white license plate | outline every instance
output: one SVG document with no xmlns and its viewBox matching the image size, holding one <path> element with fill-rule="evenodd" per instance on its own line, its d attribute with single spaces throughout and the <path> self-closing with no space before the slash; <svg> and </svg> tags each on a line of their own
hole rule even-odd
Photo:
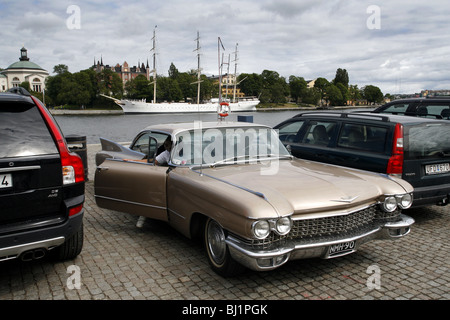
<svg viewBox="0 0 450 320">
<path fill-rule="evenodd" d="M 345 242 L 337 244 L 331 245 L 329 248 L 328 255 L 331 257 L 336 255 L 340 255 L 342 254 L 351 252 L 355 250 L 355 241 L 347 241 L 349 242 Z"/>
<path fill-rule="evenodd" d="M 441 174 L 450 172 L 450 163 L 441 163 L 443 164 L 439 164 L 427 165 L 425 167 L 425 171 L 427 175 Z"/>
<path fill-rule="evenodd" d="M 0 188 L 9 188 L 13 186 L 12 177 L 12 175 L 10 174 L 0 174 Z"/>
</svg>

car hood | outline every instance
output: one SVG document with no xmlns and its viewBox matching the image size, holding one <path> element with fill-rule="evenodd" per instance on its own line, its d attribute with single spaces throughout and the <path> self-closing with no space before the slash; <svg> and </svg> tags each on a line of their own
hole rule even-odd
<svg viewBox="0 0 450 320">
<path fill-rule="evenodd" d="M 244 192 L 249 192 L 269 202 L 279 215 L 312 213 L 317 212 L 324 213 L 339 210 L 353 210 L 357 207 L 366 206 L 374 203 L 384 194 L 400 194 L 413 191 L 412 187 L 402 180 L 391 178 L 385 175 L 304 160 L 295 159 L 293 160 L 284 160 L 252 165 L 230 165 L 213 168 L 202 169 L 203 173 L 224 183 L 230 184 Z"/>
</svg>

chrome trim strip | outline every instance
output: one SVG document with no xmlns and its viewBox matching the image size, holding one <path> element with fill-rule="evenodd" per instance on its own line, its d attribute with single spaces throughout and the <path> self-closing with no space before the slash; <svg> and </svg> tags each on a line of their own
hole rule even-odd
<svg viewBox="0 0 450 320">
<path fill-rule="evenodd" d="M 54 238 L 40 241 L 29 243 L 22 244 L 20 245 L 3 248 L 0 249 L 0 261 L 12 259 L 17 258 L 21 254 L 26 251 L 34 249 L 43 248 L 49 250 L 64 243 L 65 237 L 61 236 Z"/>
<path fill-rule="evenodd" d="M 33 170 L 37 170 L 41 169 L 41 166 L 39 165 L 35 165 L 33 166 L 14 167 L 2 168 L 0 170 L 0 174 L 2 172 L 13 172 L 18 171 Z"/>
<path fill-rule="evenodd" d="M 198 171 L 193 168 L 191 168 L 192 171 L 201 175 L 203 175 L 216 180 L 227 184 L 235 187 L 253 194 L 267 201 L 269 201 L 268 200 L 263 193 L 252 190 L 235 184 L 219 178 L 206 174 L 200 171 Z"/>
<path fill-rule="evenodd" d="M 103 196 L 95 195 L 95 198 L 100 198 L 102 199 L 115 201 L 125 203 L 136 205 L 153 208 L 166 210 L 167 208 L 168 207 L 164 207 L 152 205 L 136 202 L 125 200 L 114 198 Z"/>
</svg>

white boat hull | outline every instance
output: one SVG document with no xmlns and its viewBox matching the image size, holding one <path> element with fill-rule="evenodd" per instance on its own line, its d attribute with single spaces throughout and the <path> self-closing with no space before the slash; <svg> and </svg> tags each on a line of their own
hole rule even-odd
<svg viewBox="0 0 450 320">
<path fill-rule="evenodd" d="M 124 113 L 190 113 L 217 113 L 219 105 L 218 103 L 192 104 L 190 103 L 148 103 L 144 101 L 122 100 L 116 100 L 116 103 L 123 109 Z M 250 100 L 246 101 L 241 101 L 234 103 L 229 103 L 230 112 L 235 112 L 256 111 L 256 105 L 259 104 L 259 100 Z"/>
</svg>

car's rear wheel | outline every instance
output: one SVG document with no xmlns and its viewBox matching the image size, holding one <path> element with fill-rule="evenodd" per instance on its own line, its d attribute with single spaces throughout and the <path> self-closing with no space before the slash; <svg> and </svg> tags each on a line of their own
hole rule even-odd
<svg viewBox="0 0 450 320">
<path fill-rule="evenodd" d="M 214 271 L 220 275 L 225 276 L 230 276 L 235 275 L 243 271 L 244 267 L 234 260 L 231 256 L 227 245 L 225 241 L 226 236 L 225 232 L 219 223 L 212 219 L 207 219 L 204 230 L 204 243 L 209 263 Z"/>
<path fill-rule="evenodd" d="M 81 253 L 83 245 L 84 239 L 84 232 L 83 225 L 82 223 L 78 231 L 64 242 L 62 245 L 55 249 L 55 258 L 59 260 L 70 260 L 75 258 Z"/>
</svg>

